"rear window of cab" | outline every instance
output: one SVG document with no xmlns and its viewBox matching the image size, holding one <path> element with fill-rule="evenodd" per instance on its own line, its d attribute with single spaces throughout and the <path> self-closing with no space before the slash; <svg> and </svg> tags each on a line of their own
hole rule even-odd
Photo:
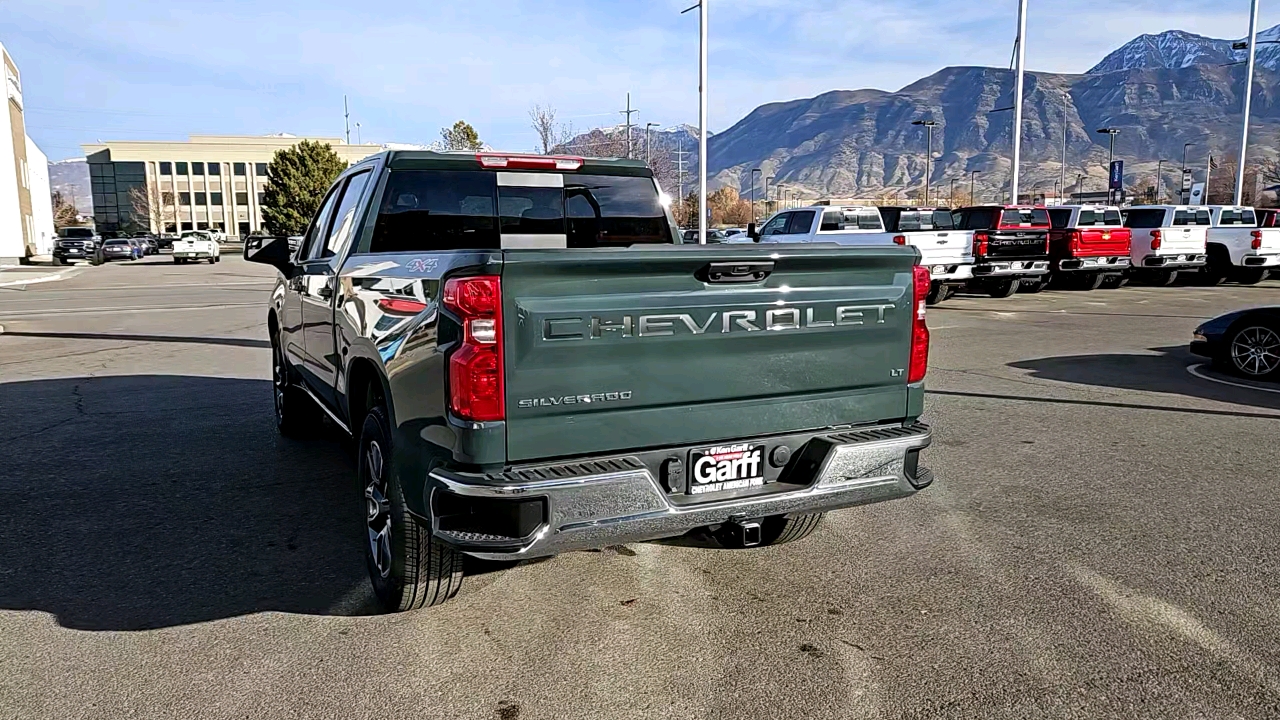
<svg viewBox="0 0 1280 720">
<path fill-rule="evenodd" d="M 1006 226 L 1022 227 L 1027 226 L 1050 226 L 1050 221 L 1048 213 L 1044 208 L 1016 208 L 1002 210 L 1000 224 Z"/>
</svg>

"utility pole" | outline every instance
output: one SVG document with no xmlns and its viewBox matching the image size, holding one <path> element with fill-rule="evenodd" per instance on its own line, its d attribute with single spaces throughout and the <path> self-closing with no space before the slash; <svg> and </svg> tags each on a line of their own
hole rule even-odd
<svg viewBox="0 0 1280 720">
<path fill-rule="evenodd" d="M 628 91 L 626 98 L 627 105 L 625 110 L 619 112 L 625 115 L 626 143 L 626 158 L 630 159 L 632 156 L 632 150 L 631 115 L 639 111 L 631 108 L 631 101 L 630 94 Z"/>
<path fill-rule="evenodd" d="M 1182 176 L 1180 177 L 1179 192 L 1179 203 L 1184 203 L 1188 201 L 1185 185 L 1187 173 L 1187 148 L 1196 145 L 1193 143 L 1184 143 L 1182 166 Z"/>
<path fill-rule="evenodd" d="M 969 205 L 976 205 L 975 194 L 975 178 L 979 171 L 970 171 L 970 192 Z"/>
<path fill-rule="evenodd" d="M 684 156 L 688 154 L 683 148 L 683 139 L 684 135 L 682 131 L 678 138 L 678 149 L 676 153 L 678 170 L 677 168 L 679 200 L 681 208 L 687 211 L 687 208 L 684 206 L 685 198 L 683 190 L 684 186 L 684 176 L 685 172 L 684 165 L 685 161 Z M 687 225 L 687 217 L 685 221 Z"/>
<path fill-rule="evenodd" d="M 763 173 L 761 168 L 753 168 L 750 173 L 751 209 L 751 222 L 757 222 L 756 203 L 756 197 L 755 193 L 756 185 L 755 174 L 760 173 L 763 178 Z"/>
<path fill-rule="evenodd" d="M 763 179 L 764 183 L 763 187 L 764 205 L 764 215 L 766 219 L 770 216 L 769 209 L 769 182 L 777 177 L 775 176 L 764 176 Z"/>
<path fill-rule="evenodd" d="M 645 126 L 645 138 L 646 142 L 645 146 L 646 154 L 646 165 L 652 167 L 651 156 L 651 133 L 650 128 L 658 126 L 658 123 L 648 122 Z"/>
<path fill-rule="evenodd" d="M 344 93 L 344 122 L 345 140 L 346 144 L 350 145 L 350 134 L 349 115 L 348 100 L 346 95 Z"/>
<path fill-rule="evenodd" d="M 1259 5 L 1259 0 L 1252 0 L 1248 44 L 1248 56 L 1243 104 L 1243 127 L 1234 199 L 1234 204 L 1238 206 L 1242 204 L 1243 198 L 1243 189 L 1249 132 L 1251 101 L 1255 68 L 1257 29 L 1257 21 Z"/>
<path fill-rule="evenodd" d="M 357 121 L 355 124 L 357 136 L 357 143 L 358 145 L 362 144 L 361 129 L 361 123 Z"/>
<path fill-rule="evenodd" d="M 1016 204 L 1019 200 L 1019 177 L 1021 154 L 1021 130 L 1023 114 L 1026 24 L 1027 0 L 1020 0 L 1018 18 L 1017 54 L 1014 106 L 1013 149 L 1011 189 L 1012 202 Z"/>
<path fill-rule="evenodd" d="M 1210 151 L 1206 163 L 1206 172 L 1205 187 L 1202 196 L 1202 204 L 1206 206 L 1209 205 L 1210 183 L 1210 179 L 1212 167 L 1212 154 Z"/>
<path fill-rule="evenodd" d="M 1063 120 L 1063 133 L 1062 152 L 1060 174 L 1060 186 L 1064 191 L 1066 187 L 1066 167 L 1067 161 L 1068 139 L 1069 123 L 1067 115 L 1064 109 Z M 1069 93 L 1063 93 L 1064 102 L 1070 99 Z M 1059 194 L 1059 204 L 1061 204 L 1061 194 Z"/>
<path fill-rule="evenodd" d="M 955 208 L 955 189 L 956 179 L 952 178 L 950 182 L 949 206 L 953 209 Z"/>
</svg>

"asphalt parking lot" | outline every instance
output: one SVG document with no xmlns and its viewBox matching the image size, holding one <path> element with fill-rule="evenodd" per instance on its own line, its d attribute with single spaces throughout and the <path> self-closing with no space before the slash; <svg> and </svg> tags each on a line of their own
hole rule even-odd
<svg viewBox="0 0 1280 720">
<path fill-rule="evenodd" d="M 456 601 L 439 608 L 398 616 L 372 616 L 361 545 L 362 507 L 345 449 L 327 438 L 292 443 L 273 431 L 264 307 L 273 272 L 228 255 L 218 266 L 176 266 L 166 257 L 86 269 L 60 281 L 0 293 L 0 718 L 1032 718 L 1272 718 L 1280 716 L 1280 589 L 1279 388 L 1250 389 L 1194 377 L 1186 345 L 1198 321 L 1237 307 L 1280 302 L 1280 280 L 1251 286 L 1145 288 L 1022 295 L 1006 300 L 960 296 L 928 312 L 933 338 L 927 415 L 937 434 L 926 459 L 940 480 L 910 500 L 839 512 L 803 543 L 744 552 L 643 543 L 504 568 L 476 564 Z"/>
</svg>

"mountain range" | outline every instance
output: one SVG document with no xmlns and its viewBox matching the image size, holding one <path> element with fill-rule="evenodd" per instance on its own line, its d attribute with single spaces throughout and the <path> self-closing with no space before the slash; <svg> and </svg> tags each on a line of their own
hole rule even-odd
<svg viewBox="0 0 1280 720">
<path fill-rule="evenodd" d="M 749 189 L 753 167 L 805 197 L 821 196 L 846 198 L 913 197 L 921 191 L 926 168 L 927 130 L 912 120 L 936 121 L 931 183 L 945 201 L 955 180 L 957 199 L 966 199 L 971 178 L 979 201 L 998 199 L 1008 184 L 1011 165 L 1013 71 L 986 67 L 949 67 L 894 92 L 872 89 L 827 92 L 816 97 L 761 105 L 729 129 L 708 140 L 708 163 L 713 185 Z M 1204 169 L 1209 152 L 1224 164 L 1238 154 L 1245 67 L 1233 43 L 1176 30 L 1135 38 L 1083 74 L 1027 73 L 1025 90 L 1021 188 L 1051 194 L 1060 176 L 1064 130 L 1067 138 L 1067 191 L 1105 189 L 1109 137 L 1095 132 L 1105 127 L 1118 129 L 1114 154 L 1126 162 L 1127 185 L 1153 186 L 1159 161 L 1164 159 L 1162 185 L 1166 194 L 1176 190 L 1185 142 L 1190 165 Z M 1274 161 L 1280 132 L 1280 45 L 1260 42 L 1280 39 L 1279 25 L 1259 34 L 1258 70 L 1251 125 L 1250 165 Z"/>
</svg>

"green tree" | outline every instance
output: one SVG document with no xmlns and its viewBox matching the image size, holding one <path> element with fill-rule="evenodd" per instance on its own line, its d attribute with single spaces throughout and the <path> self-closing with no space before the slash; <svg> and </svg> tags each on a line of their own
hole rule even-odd
<svg viewBox="0 0 1280 720">
<path fill-rule="evenodd" d="M 262 215 L 268 231 L 274 235 L 298 235 L 304 232 L 313 215 L 317 212 L 326 192 L 347 165 L 334 151 L 329 144 L 304 140 L 292 147 L 277 151 L 268 167 L 268 181 L 262 202 Z"/>
<path fill-rule="evenodd" d="M 441 133 L 446 150 L 467 150 L 478 151 L 482 149 L 483 145 L 475 128 L 465 121 L 459 120 L 450 128 L 442 128 Z"/>
</svg>

